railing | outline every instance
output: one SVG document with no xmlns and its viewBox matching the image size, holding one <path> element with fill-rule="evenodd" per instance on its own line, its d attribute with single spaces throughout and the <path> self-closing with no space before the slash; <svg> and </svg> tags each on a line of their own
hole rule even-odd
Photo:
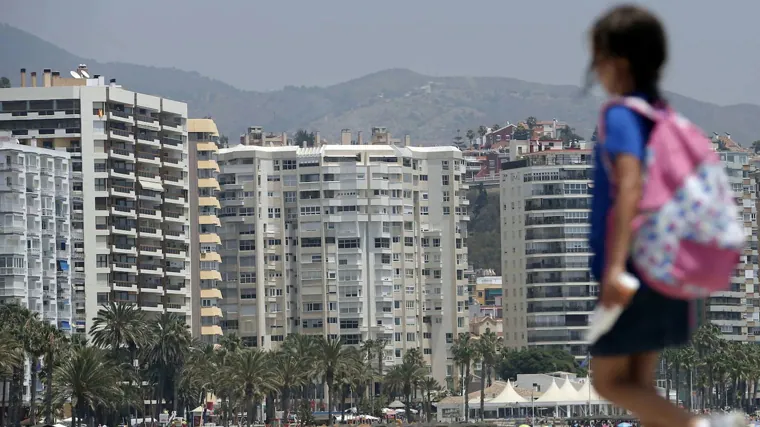
<svg viewBox="0 0 760 427">
<path fill-rule="evenodd" d="M 112 148 L 113 153 L 116 154 L 124 156 L 130 156 L 134 153 L 132 151 L 124 149 L 116 148 Z"/>
<path fill-rule="evenodd" d="M 138 152 L 137 155 L 138 158 L 150 160 L 154 160 L 158 161 L 159 159 L 158 155 L 152 153 Z"/>
<path fill-rule="evenodd" d="M 114 265 L 116 268 L 131 269 L 135 267 L 135 264 L 125 263 L 114 262 Z"/>
<path fill-rule="evenodd" d="M 116 286 L 128 288 L 135 286 L 135 283 L 126 281 L 112 281 L 113 285 Z"/>
<path fill-rule="evenodd" d="M 168 266 L 164 268 L 166 272 L 177 273 L 184 273 L 185 271 L 185 269 L 184 268 L 176 267 L 170 267 Z"/>
<path fill-rule="evenodd" d="M 132 213 L 134 209 L 133 207 L 116 205 L 117 206 L 112 206 L 113 209 L 120 212 L 131 213 Z"/>
<path fill-rule="evenodd" d="M 180 304 L 172 303 L 167 303 L 165 304 L 164 304 L 166 308 L 171 309 L 182 309 L 184 305 Z"/>
<path fill-rule="evenodd" d="M 138 171 L 137 174 L 138 176 L 143 177 L 158 179 L 159 179 L 159 177 L 157 173 L 146 171 Z"/>
<path fill-rule="evenodd" d="M 4 164 L 0 164 L 0 171 L 22 171 L 24 170 L 24 166 L 23 164 L 11 163 L 2 163 Z"/>
<path fill-rule="evenodd" d="M 125 112 L 120 111 L 116 110 L 112 110 L 110 111 L 109 111 L 113 116 L 130 119 L 131 118 L 130 115 Z"/>
<path fill-rule="evenodd" d="M 185 233 L 178 231 L 168 230 L 163 233 L 169 236 L 173 236 L 177 237 L 185 235 L 183 234 Z"/>
<path fill-rule="evenodd" d="M 156 228 L 148 227 L 142 227 L 142 225 L 139 229 L 140 233 L 146 233 L 157 234 L 157 230 Z"/>
<path fill-rule="evenodd" d="M 186 251 L 181 249 L 171 248 L 165 248 L 164 251 L 165 253 L 170 254 L 174 254 L 179 255 Z"/>
<path fill-rule="evenodd" d="M 164 211 L 163 213 L 164 217 L 176 218 L 180 218 L 182 217 L 182 213 L 173 212 L 169 211 Z"/>
<path fill-rule="evenodd" d="M 134 191 L 133 188 L 120 186 L 114 186 L 110 187 L 112 188 L 114 192 L 123 193 L 124 193 L 128 194 L 133 192 Z"/>
<path fill-rule="evenodd" d="M 184 143 L 180 140 L 178 140 L 170 138 L 163 138 L 162 141 L 162 143 L 167 145 L 176 146 L 183 144 Z"/>
<path fill-rule="evenodd" d="M 139 267 L 140 270 L 151 270 L 153 271 L 158 270 L 162 267 L 160 265 L 154 264 L 140 264 Z"/>
<path fill-rule="evenodd" d="M 160 247 L 145 245 L 140 245 L 140 251 L 143 252 L 158 252 L 162 249 Z"/>
<path fill-rule="evenodd" d="M 134 227 L 130 225 L 124 224 L 115 224 L 112 226 L 116 229 L 126 231 L 134 231 Z M 107 226 L 106 228 L 103 229 L 107 229 Z"/>
<path fill-rule="evenodd" d="M 132 250 L 134 249 L 134 245 L 132 244 L 117 243 L 113 245 L 115 246 L 114 247 L 121 250 Z"/>
<path fill-rule="evenodd" d="M 151 116 L 137 114 L 135 116 L 138 121 L 149 123 L 153 123 L 158 121 L 157 119 Z"/>
<path fill-rule="evenodd" d="M 157 213 L 157 211 L 153 209 L 140 208 L 139 211 L 140 214 L 145 215 L 156 215 Z"/>
<path fill-rule="evenodd" d="M 113 128 L 109 129 L 116 135 L 117 135 L 129 138 L 131 137 L 131 134 L 127 131 L 119 129 Z"/>
</svg>

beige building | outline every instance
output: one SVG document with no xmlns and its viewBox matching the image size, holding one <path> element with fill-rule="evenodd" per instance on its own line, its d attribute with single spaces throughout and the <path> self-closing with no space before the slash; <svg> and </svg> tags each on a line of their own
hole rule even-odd
<svg viewBox="0 0 760 427">
<path fill-rule="evenodd" d="M 419 148 L 384 145 L 327 145 L 313 148 L 243 146 L 219 150 L 220 218 L 223 330 L 241 336 L 245 344 L 269 349 L 280 344 L 290 332 L 339 337 L 348 345 L 357 345 L 368 339 L 386 339 L 385 366 L 400 362 L 405 351 L 420 347 L 433 375 L 441 381 L 456 372 L 449 351 L 458 333 L 468 331 L 466 280 L 467 256 L 466 241 L 468 216 L 461 153 L 452 147 Z"/>
<path fill-rule="evenodd" d="M 22 70 L 20 87 L 0 89 L 0 130 L 10 131 L 22 144 L 31 145 L 34 140 L 39 148 L 66 151 L 70 156 L 71 226 L 73 306 L 74 331 L 79 332 L 89 331 L 92 319 L 107 301 L 121 301 L 131 303 L 150 313 L 174 312 L 191 321 L 189 254 L 188 157 L 186 122 L 187 104 L 131 91 L 96 75 L 91 76 L 84 65 L 72 71 L 78 78 L 61 78 L 60 73 L 45 69 L 40 86 L 33 74 L 27 85 L 26 72 Z"/>
<path fill-rule="evenodd" d="M 545 346 L 563 348 L 578 358 L 586 357 L 587 351 L 584 335 L 588 325 L 588 317 L 594 308 L 598 287 L 589 270 L 590 249 L 588 244 L 592 158 L 592 151 L 583 149 L 549 149 L 525 153 L 520 159 L 503 163 L 500 183 L 501 221 L 504 343 L 509 347 Z"/>
<path fill-rule="evenodd" d="M 222 313 L 220 307 L 222 296 L 219 286 L 221 280 L 220 267 L 221 262 L 220 249 L 221 241 L 218 232 L 221 225 L 218 215 L 220 204 L 218 200 L 219 184 L 217 179 L 220 171 L 217 161 L 219 134 L 216 124 L 212 119 L 189 119 L 188 124 L 188 133 L 191 165 L 190 176 L 192 197 L 190 204 L 192 222 L 191 260 L 191 271 L 193 287 L 193 330 L 196 336 L 200 336 L 203 341 L 210 344 L 216 344 L 223 333 L 220 324 Z"/>
</svg>

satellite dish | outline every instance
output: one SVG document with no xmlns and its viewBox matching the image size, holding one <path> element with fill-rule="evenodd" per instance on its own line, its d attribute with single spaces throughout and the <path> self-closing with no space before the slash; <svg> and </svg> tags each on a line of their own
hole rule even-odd
<svg viewBox="0 0 760 427">
<path fill-rule="evenodd" d="M 80 74 L 84 77 L 89 79 L 90 77 L 90 76 L 86 70 L 82 69 L 83 70 L 79 70 Z"/>
<path fill-rule="evenodd" d="M 81 79 L 82 77 L 75 71 L 70 71 L 71 76 L 76 79 Z"/>
</svg>

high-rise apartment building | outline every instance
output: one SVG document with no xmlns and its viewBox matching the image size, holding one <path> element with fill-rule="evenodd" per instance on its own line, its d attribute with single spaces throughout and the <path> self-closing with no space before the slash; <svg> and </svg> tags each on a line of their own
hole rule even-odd
<svg viewBox="0 0 760 427">
<path fill-rule="evenodd" d="M 74 310 L 76 332 L 87 332 L 99 308 L 107 301 L 123 301 L 136 304 L 149 313 L 174 312 L 191 319 L 189 251 L 188 152 L 186 124 L 187 106 L 183 103 L 126 90 L 112 80 L 108 85 L 101 76 L 90 77 L 85 66 L 76 69 L 77 78 L 64 78 L 48 69 L 44 71 L 42 85 L 38 86 L 34 74 L 31 79 L 32 87 L 27 87 L 24 69 L 21 87 L 0 90 L 0 130 L 8 130 L 25 145 L 35 138 L 39 148 L 69 152 L 71 159 L 71 228 L 74 253 L 82 257 L 73 260 Z"/>
<path fill-rule="evenodd" d="M 72 308 L 70 232 L 70 173 L 69 154 L 19 144 L 18 140 L 0 132 L 0 302 L 13 302 L 18 303 L 40 314 L 40 318 L 66 331 L 71 332 Z"/>
<path fill-rule="evenodd" d="M 589 271 L 590 250 L 588 245 L 592 156 L 591 150 L 542 147 L 537 151 L 529 150 L 518 159 L 502 164 L 500 191 L 501 209 L 501 231 L 504 341 L 507 346 L 514 348 L 537 346 L 565 349 L 578 358 L 586 357 L 588 350 L 583 336 L 598 293 L 598 286 Z"/>
<path fill-rule="evenodd" d="M 221 258 L 220 253 L 221 242 L 218 231 L 221 224 L 218 215 L 220 204 L 217 197 L 220 188 L 217 178 L 220 171 L 217 161 L 219 134 L 216 124 L 210 119 L 189 119 L 188 124 L 189 149 L 191 192 L 190 210 L 193 221 L 191 228 L 191 251 L 192 255 L 191 280 L 193 284 L 193 330 L 196 336 L 200 336 L 204 342 L 215 344 L 222 335 L 220 324 L 222 313 L 220 307 L 222 296 L 219 286 L 221 278 L 220 269 Z"/>
<path fill-rule="evenodd" d="M 467 251 L 465 244 L 468 216 L 461 153 L 452 147 L 400 147 L 389 145 L 328 145 L 312 148 L 243 146 L 219 150 L 221 242 L 222 329 L 239 335 L 247 345 L 270 349 L 283 341 L 290 332 L 339 337 L 347 344 L 357 344 L 368 339 L 386 339 L 385 365 L 397 363 L 408 349 L 421 348 L 434 376 L 440 380 L 457 373 L 449 349 L 459 333 L 468 331 L 466 279 Z"/>
<path fill-rule="evenodd" d="M 757 211 L 757 191 L 750 159 L 750 153 L 740 148 L 737 143 L 736 147 L 727 147 L 718 153 L 725 166 L 729 181 L 735 194 L 740 218 L 744 225 L 747 242 L 743 256 L 731 279 L 731 288 L 727 291 L 713 294 L 704 306 L 706 311 L 705 318 L 720 328 L 724 340 L 760 342 L 757 338 L 760 334 L 760 299 L 758 285 L 758 244 Z"/>
</svg>

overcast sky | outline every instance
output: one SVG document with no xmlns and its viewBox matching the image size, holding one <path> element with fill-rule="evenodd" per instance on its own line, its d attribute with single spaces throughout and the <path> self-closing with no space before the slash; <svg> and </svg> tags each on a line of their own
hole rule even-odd
<svg viewBox="0 0 760 427">
<path fill-rule="evenodd" d="M 585 31 L 593 18 L 613 2 L 606 0 L 130 0 L 126 1 L 43 0 L 0 0 L 0 20 L 32 33 L 78 55 L 103 61 L 119 61 L 195 71 L 245 89 L 269 90 L 288 85 L 329 85 L 388 68 L 407 68 L 430 75 L 506 76 L 537 82 L 579 84 L 587 59 Z M 745 102 L 760 104 L 760 0 L 660 0 L 643 2 L 658 11 L 667 24 L 671 40 L 671 60 L 664 88 L 696 98 L 723 104 Z"/>
</svg>

